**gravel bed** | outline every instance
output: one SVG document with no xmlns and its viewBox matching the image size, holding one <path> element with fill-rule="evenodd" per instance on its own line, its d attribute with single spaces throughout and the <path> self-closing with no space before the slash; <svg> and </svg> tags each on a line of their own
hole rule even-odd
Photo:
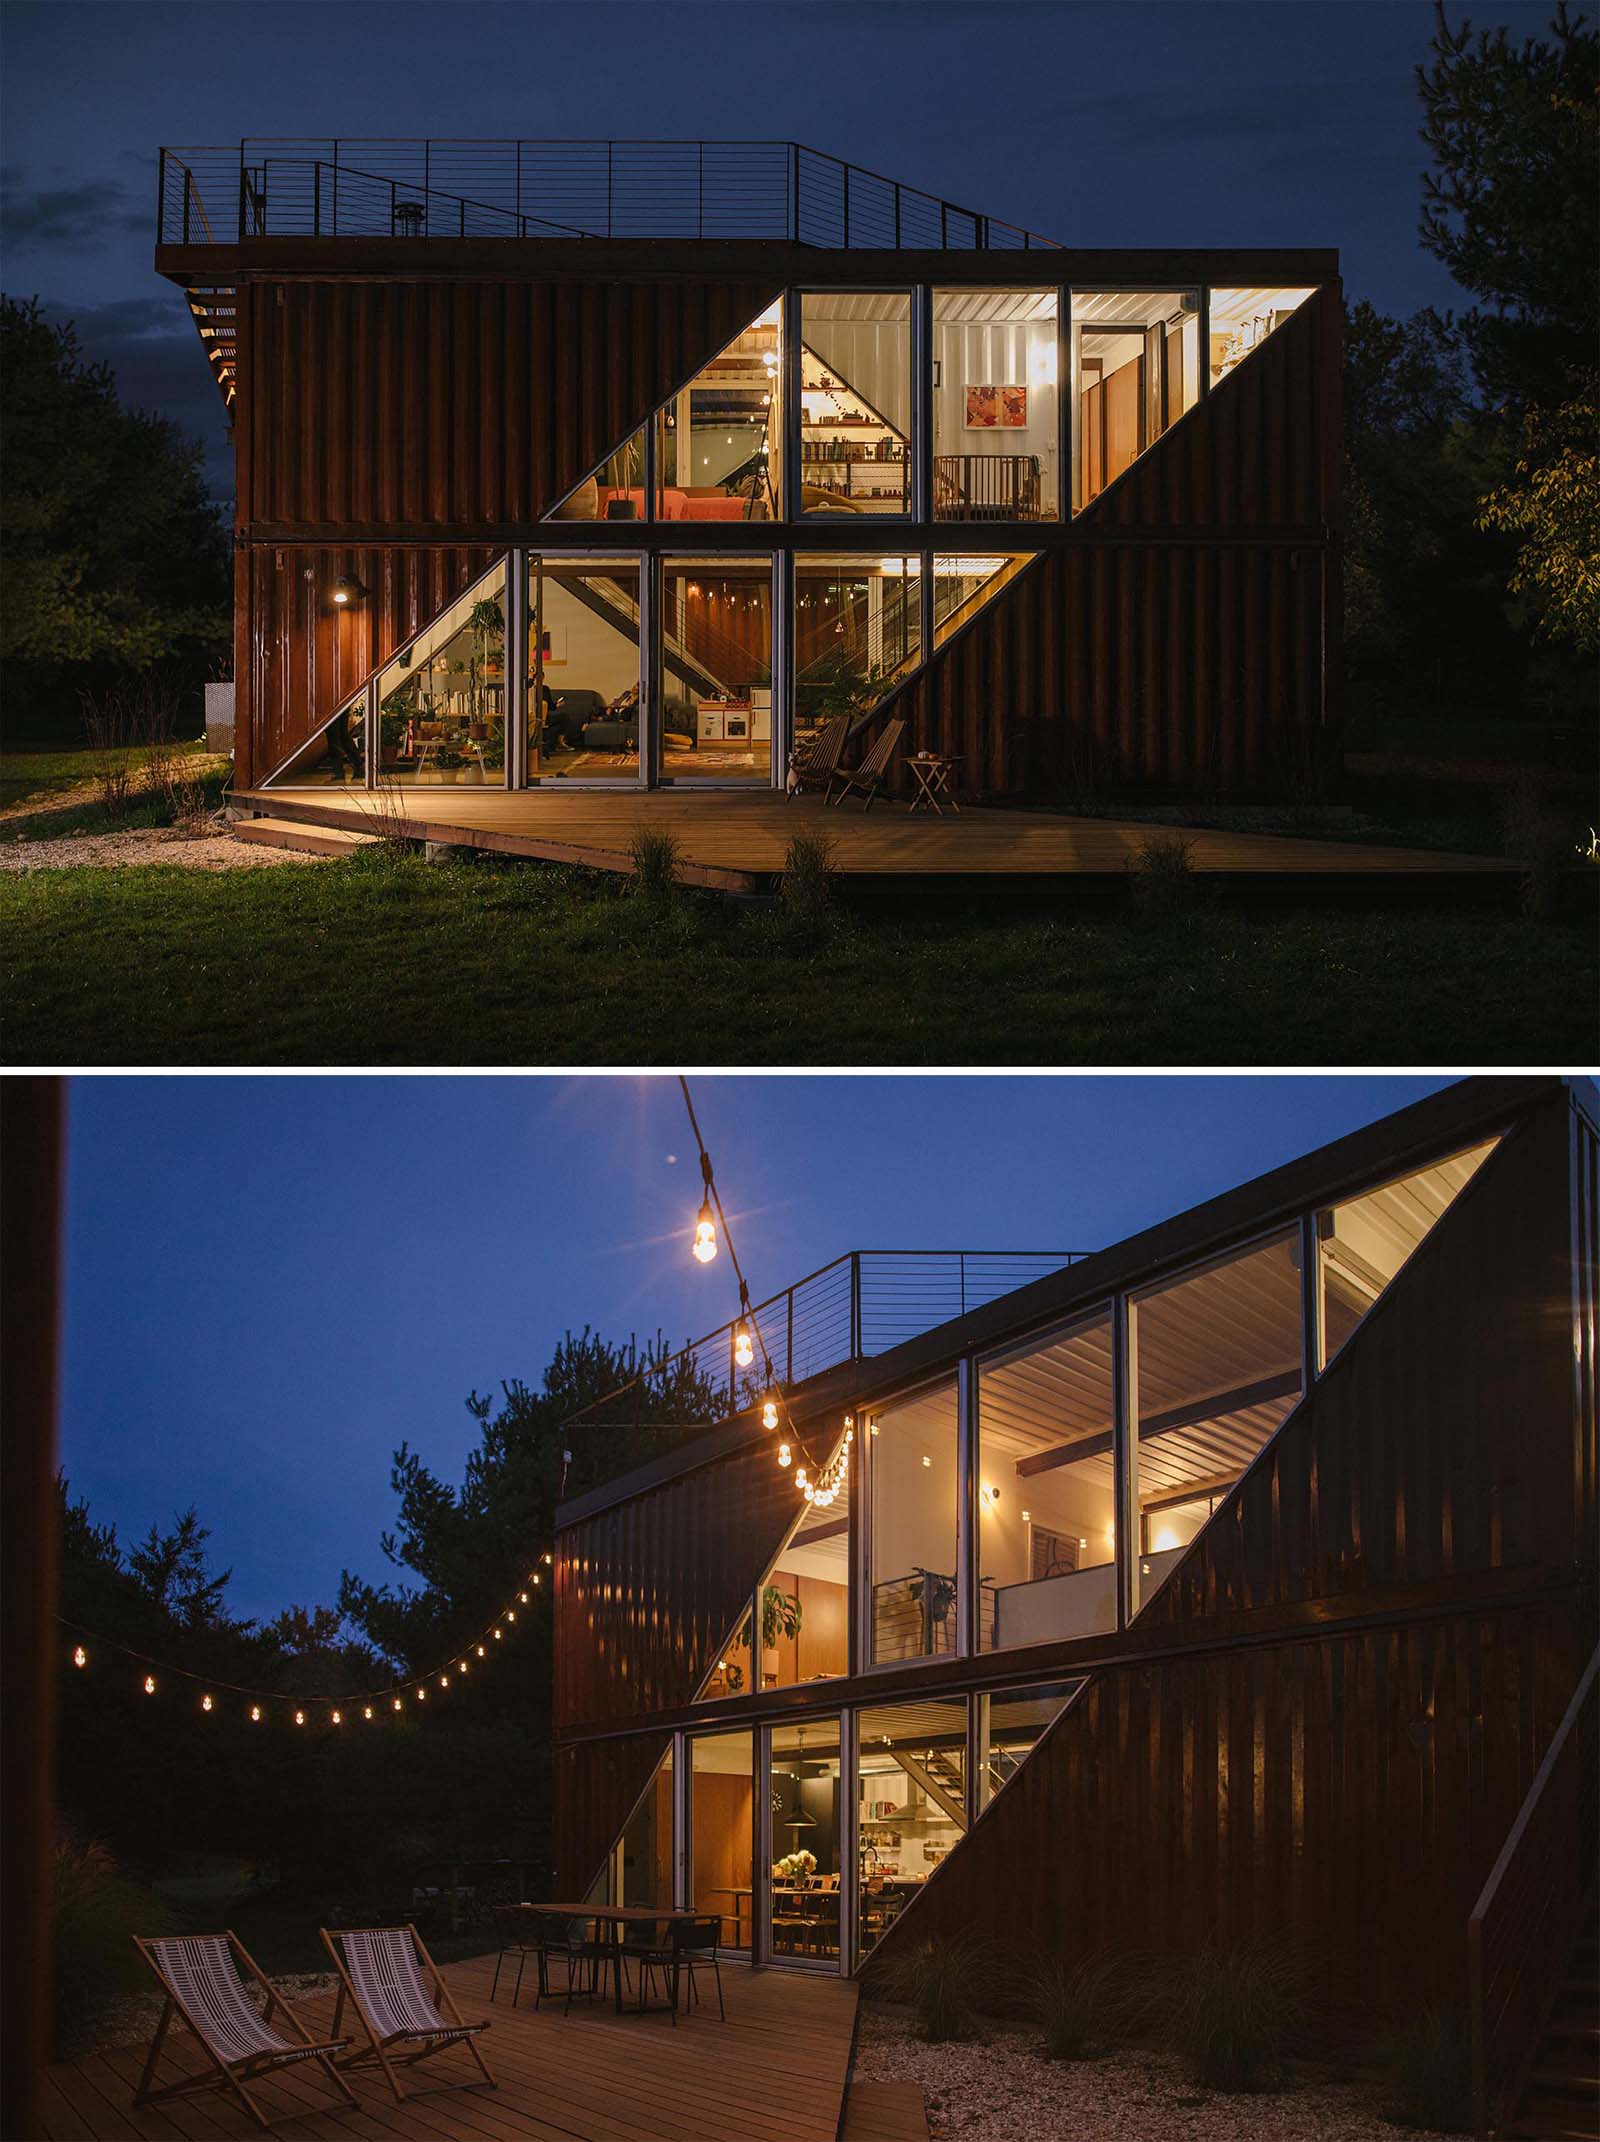
<svg viewBox="0 0 1600 2142">
<path fill-rule="evenodd" d="M 81 2037 L 75 2040 L 69 2056 L 80 2060 L 98 2052 L 133 2046 L 147 2048 L 159 2019 L 164 1997 L 156 1990 L 146 1994 L 128 1995 L 107 2002 L 93 2017 Z M 271 1974 L 274 1987 L 287 1998 L 296 2002 L 336 1990 L 336 1973 Z"/>
<path fill-rule="evenodd" d="M 296 850 L 275 848 L 242 841 L 220 831 L 193 838 L 172 827 L 147 827 L 34 841 L 19 839 L 0 842 L 0 870 L 19 873 L 87 866 L 163 865 L 210 871 L 322 862 L 329 858 Z"/>
<path fill-rule="evenodd" d="M 1176 2055 L 1133 2047 L 1077 2063 L 1052 2062 L 1041 2055 L 1035 2033 L 993 2025 L 974 2041 L 933 2045 L 916 2038 L 903 2014 L 862 2004 L 854 2072 L 862 2080 L 913 2081 L 923 2087 L 934 2142 L 1067 2142 L 1067 2138 L 1106 2136 L 1124 2142 L 1334 2142 L 1402 2142 L 1407 2133 L 1384 2118 L 1371 2081 L 1341 2080 L 1309 2071 L 1297 2087 L 1280 2092 L 1238 2095 L 1209 2092 L 1192 2083 Z"/>
</svg>

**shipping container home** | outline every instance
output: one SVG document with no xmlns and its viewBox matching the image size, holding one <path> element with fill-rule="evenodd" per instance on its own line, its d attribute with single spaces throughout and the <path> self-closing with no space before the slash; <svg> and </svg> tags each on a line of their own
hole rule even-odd
<svg viewBox="0 0 1600 2142">
<path fill-rule="evenodd" d="M 761 1372 L 733 1367 L 725 1331 L 696 1350 L 702 1371 L 727 1375 L 729 1418 L 561 1510 L 556 1550 L 556 1892 L 716 1912 L 729 1948 L 793 1970 L 854 1973 L 881 1950 L 966 1928 L 1015 1956 L 1187 1951 L 1262 1935 L 1300 1942 L 1394 2013 L 1471 2001 L 1482 2116 L 1514 2095 L 1593 1896 L 1595 1810 L 1597 1141 L 1592 1088 L 1549 1078 L 1471 1079 L 1143 1233 L 995 1290 L 980 1259 L 956 1277 L 854 1254 L 757 1312 L 784 1408 L 764 1427 Z"/>
<path fill-rule="evenodd" d="M 1337 750 L 1341 308 L 1337 256 L 1329 250 L 1072 249 L 789 143 L 255 141 L 162 153 L 157 268 L 186 294 L 233 427 L 237 461 L 235 727 L 240 790 L 775 790 L 829 721 L 847 716 L 855 756 L 896 716 L 910 750 L 953 755 L 967 795 L 1026 798 L 1105 778 L 1178 792 L 1282 786 Z"/>
</svg>

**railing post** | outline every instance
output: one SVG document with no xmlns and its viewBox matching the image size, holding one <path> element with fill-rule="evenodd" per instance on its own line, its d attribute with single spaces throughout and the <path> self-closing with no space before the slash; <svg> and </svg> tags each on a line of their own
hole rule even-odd
<svg viewBox="0 0 1600 2142">
<path fill-rule="evenodd" d="M 339 196 L 338 181 L 339 166 L 338 162 L 339 142 L 336 136 L 333 141 L 332 171 L 333 175 L 333 205 L 331 223 L 331 235 L 338 235 Z"/>
<path fill-rule="evenodd" d="M 846 161 L 843 165 L 843 205 L 844 247 L 849 250 L 850 244 L 850 174 L 851 166 Z"/>
<path fill-rule="evenodd" d="M 785 1355 L 786 1362 L 785 1383 L 793 1383 L 794 1339 L 794 1289 L 792 1285 L 787 1291 L 786 1300 L 787 1321 Z"/>
<path fill-rule="evenodd" d="M 191 220 L 191 211 L 190 207 L 192 186 L 192 174 L 185 171 L 183 194 L 183 239 L 186 246 L 190 242 Z"/>
<path fill-rule="evenodd" d="M 608 139 L 607 145 L 607 238 L 613 237 L 614 167 L 614 142 Z"/>
<path fill-rule="evenodd" d="M 321 159 L 315 159 L 313 165 L 313 236 L 320 236 Z"/>
<path fill-rule="evenodd" d="M 863 1358 L 862 1333 L 861 1253 L 853 1250 L 850 1254 L 851 1272 L 851 1361 L 858 1361 Z"/>
<path fill-rule="evenodd" d="M 941 248 L 948 249 L 948 204 L 941 199 L 940 210 Z"/>
<path fill-rule="evenodd" d="M 960 1312 L 964 1317 L 967 1309 L 967 1302 L 965 1276 L 966 1252 L 958 1252 L 959 1274 Z"/>
<path fill-rule="evenodd" d="M 894 214 L 895 246 L 897 250 L 901 247 L 902 224 L 902 188 L 900 183 L 896 181 L 894 189 Z"/>
<path fill-rule="evenodd" d="M 243 144 L 241 144 L 238 190 L 238 238 L 242 242 L 246 234 L 246 168 L 244 158 Z"/>
<path fill-rule="evenodd" d="M 697 236 L 703 239 L 704 235 L 704 141 L 697 143 Z"/>
<path fill-rule="evenodd" d="M 791 240 L 798 246 L 800 239 L 800 144 L 792 142 L 790 146 L 791 216 Z"/>
</svg>

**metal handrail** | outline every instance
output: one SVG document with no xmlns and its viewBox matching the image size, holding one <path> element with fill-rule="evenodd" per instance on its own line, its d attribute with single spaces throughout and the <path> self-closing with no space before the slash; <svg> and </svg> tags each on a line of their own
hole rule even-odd
<svg viewBox="0 0 1600 2142">
<path fill-rule="evenodd" d="M 747 1319 L 735 1317 L 632 1377 L 570 1417 L 568 1426 L 613 1424 L 621 1415 L 621 1402 L 632 1396 L 636 1405 L 629 1424 L 640 1425 L 652 1393 L 680 1375 L 694 1373 L 708 1380 L 729 1414 L 758 1404 L 765 1388 L 764 1346 L 778 1380 L 789 1389 L 840 1366 L 868 1359 L 1090 1254 L 1086 1251 L 1021 1252 L 1017 1251 L 853 1250 L 753 1306 Z M 754 1360 L 740 1369 L 734 1354 L 739 1322 L 748 1320 L 754 1340 Z"/>
<path fill-rule="evenodd" d="M 1600 1651 L 1591 1656 L 1468 1922 L 1469 2010 L 1474 2131 L 1482 2135 L 1509 2107 L 1536 2047 L 1551 1991 L 1578 1931 L 1588 1899 L 1585 1876 L 1592 1880 L 1600 1742 Z"/>
<path fill-rule="evenodd" d="M 567 140 L 329 137 L 313 139 L 247 138 L 234 145 L 161 149 L 157 243 L 218 243 L 219 237 L 338 236 L 340 187 L 348 179 L 389 188 L 390 235 L 439 236 L 429 215 L 416 230 L 396 232 L 393 210 L 403 202 L 448 205 L 453 236 L 465 236 L 473 218 L 504 218 L 518 236 L 772 239 L 829 248 L 1055 249 L 1055 241 L 802 144 L 782 141 Z M 302 180 L 280 207 L 269 177 L 274 167 Z M 185 174 L 180 195 L 171 199 L 168 172 Z"/>
</svg>

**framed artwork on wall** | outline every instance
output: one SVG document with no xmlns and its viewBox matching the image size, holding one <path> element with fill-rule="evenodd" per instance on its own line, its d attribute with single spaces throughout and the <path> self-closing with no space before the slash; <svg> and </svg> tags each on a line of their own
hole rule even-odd
<svg viewBox="0 0 1600 2142">
<path fill-rule="evenodd" d="M 965 387 L 965 429 L 1026 428 L 1028 388 L 1023 385 L 969 385 Z"/>
</svg>

